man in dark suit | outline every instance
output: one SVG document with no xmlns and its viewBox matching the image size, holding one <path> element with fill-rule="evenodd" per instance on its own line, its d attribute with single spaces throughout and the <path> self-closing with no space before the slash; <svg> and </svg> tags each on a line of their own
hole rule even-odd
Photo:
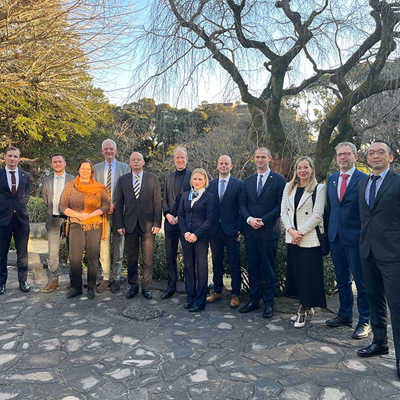
<svg viewBox="0 0 400 400">
<path fill-rule="evenodd" d="M 370 145 L 367 154 L 367 161 L 372 169 L 372 175 L 359 184 L 359 202 L 361 223 L 360 244 L 360 252 L 365 282 L 369 301 L 373 336 L 372 344 L 357 351 L 360 357 L 370 357 L 384 354 L 388 354 L 387 333 L 387 314 L 386 299 L 390 310 L 396 359 L 397 374 L 400 379 L 400 279 L 400 175 L 390 169 L 390 164 L 393 160 L 393 153 L 388 145 L 378 141 Z"/>
<path fill-rule="evenodd" d="M 17 167 L 20 161 L 20 150 L 15 147 L 9 147 L 5 152 L 5 167 L 0 169 L 0 295 L 4 294 L 8 275 L 7 266 L 7 261 L 9 248 L 12 236 L 14 239 L 17 255 L 17 262 L 19 286 L 22 292 L 30 292 L 30 287 L 27 282 L 28 268 L 28 257 L 29 219 L 27 205 L 30 196 L 31 184 L 31 179 L 30 174 Z"/>
<path fill-rule="evenodd" d="M 143 261 L 143 275 L 142 292 L 144 297 L 148 299 L 152 299 L 152 293 L 150 289 L 152 284 L 153 249 L 154 245 L 154 237 L 160 231 L 162 213 L 161 212 L 161 193 L 159 179 L 153 174 L 143 171 L 143 167 L 145 162 L 141 153 L 133 152 L 130 157 L 130 165 L 132 172 L 121 177 L 118 182 L 115 193 L 115 215 L 117 231 L 121 235 L 125 235 L 125 249 L 127 257 L 128 267 L 128 282 L 130 287 L 126 295 L 127 298 L 133 298 L 138 292 L 138 267 L 139 241 L 141 245 Z"/>
<path fill-rule="evenodd" d="M 368 177 L 354 166 L 358 157 L 357 150 L 354 144 L 345 141 L 336 145 L 336 160 L 340 171 L 330 176 L 327 182 L 327 213 L 329 221 L 328 230 L 332 259 L 334 263 L 340 303 L 338 314 L 335 318 L 327 320 L 326 325 L 330 327 L 352 326 L 353 307 L 352 274 L 357 288 L 357 301 L 359 321 L 352 335 L 353 339 L 361 339 L 367 337 L 371 329 L 369 323 L 369 308 L 367 295 L 362 273 L 359 248 L 360 230 L 361 226 L 360 222 L 358 188 L 359 182 Z"/>
<path fill-rule="evenodd" d="M 54 154 L 51 159 L 51 166 L 54 173 L 45 178 L 42 185 L 42 196 L 47 206 L 46 229 L 47 229 L 49 254 L 48 263 L 50 278 L 43 292 L 48 293 L 52 292 L 59 287 L 59 253 L 60 247 L 61 229 L 66 217 L 60 210 L 59 205 L 61 195 L 65 185 L 74 179 L 74 176 L 65 172 L 66 164 L 63 154 Z"/>
<path fill-rule="evenodd" d="M 212 252 L 214 293 L 206 299 L 208 303 L 212 303 L 222 298 L 224 266 L 224 249 L 226 246 L 231 278 L 232 293 L 230 304 L 231 308 L 236 308 L 241 304 L 239 299 L 241 284 L 240 257 L 240 237 L 241 217 L 239 211 L 240 206 L 239 204 L 242 182 L 230 175 L 232 168 L 231 158 L 227 155 L 221 155 L 218 160 L 217 165 L 217 169 L 219 173 L 219 178 L 212 180 L 207 191 L 214 193 L 219 200 L 217 208 L 218 221 L 210 239 L 210 243 Z"/>
<path fill-rule="evenodd" d="M 278 242 L 280 234 L 280 214 L 282 195 L 286 182 L 284 177 L 269 169 L 269 163 L 272 158 L 270 151 L 266 148 L 258 148 L 254 155 L 254 161 L 257 168 L 257 173 L 247 178 L 243 183 L 240 199 L 240 212 L 244 220 L 244 228 L 250 287 L 250 301 L 238 311 L 244 313 L 258 309 L 260 296 L 262 295 L 264 303 L 263 318 L 269 318 L 273 317 L 273 309 L 275 282 L 275 261 Z M 263 292 L 261 293 L 261 284 L 263 280 Z"/>
<path fill-rule="evenodd" d="M 165 218 L 164 223 L 165 238 L 166 258 L 168 269 L 168 284 L 167 291 L 162 295 L 161 299 L 166 299 L 172 297 L 176 291 L 177 273 L 177 257 L 178 243 L 180 238 L 180 234 L 177 216 L 180 198 L 182 193 L 190 190 L 190 181 L 191 171 L 186 168 L 188 159 L 186 148 L 179 146 L 175 148 L 173 155 L 176 170 L 165 177 L 163 195 L 163 213 Z"/>
</svg>

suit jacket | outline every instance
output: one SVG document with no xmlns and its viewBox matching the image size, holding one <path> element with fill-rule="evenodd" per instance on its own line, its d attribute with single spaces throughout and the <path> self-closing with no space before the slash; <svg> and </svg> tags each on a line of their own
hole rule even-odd
<svg viewBox="0 0 400 400">
<path fill-rule="evenodd" d="M 269 240 L 275 240 L 279 239 L 280 233 L 280 222 L 279 224 L 282 195 L 286 181 L 284 177 L 271 170 L 260 196 L 257 196 L 257 173 L 244 180 L 240 198 L 240 212 L 244 220 L 244 235 L 253 235 L 262 236 L 262 239 Z M 264 225 L 262 228 L 255 230 L 247 223 L 247 217 L 253 217 L 262 218 Z"/>
<path fill-rule="evenodd" d="M 42 197 L 45 202 L 47 206 L 47 224 L 49 223 L 51 218 L 53 214 L 53 208 L 54 186 L 54 173 L 52 173 L 52 174 L 44 178 L 42 184 Z M 73 181 L 75 177 L 72 175 L 66 172 L 65 177 L 65 185 L 69 182 Z"/>
<path fill-rule="evenodd" d="M 175 193 L 175 171 L 167 175 L 164 180 L 163 197 L 163 210 L 164 218 L 168 213 L 174 216 L 178 216 L 178 209 L 181 196 L 183 192 L 190 190 L 190 183 L 191 171 L 187 169 L 183 180 L 181 189 L 179 193 Z M 170 224 L 166 218 L 164 221 L 164 230 L 169 231 L 178 230 L 179 226 Z"/>
<path fill-rule="evenodd" d="M 206 191 L 202 194 L 201 198 L 193 204 L 191 208 L 191 202 L 188 198 L 190 192 L 188 191 L 182 194 L 180 201 L 178 212 L 178 222 L 180 231 L 182 236 L 187 232 L 193 233 L 200 239 L 207 239 L 210 235 L 212 227 L 215 223 L 216 215 L 217 199 L 214 194 Z"/>
<path fill-rule="evenodd" d="M 9 187 L 5 168 L 0 168 L 0 226 L 5 227 L 9 225 L 14 214 L 16 214 L 19 222 L 23 224 L 29 224 L 29 217 L 27 208 L 27 204 L 30 196 L 31 186 L 31 177 L 29 173 L 18 167 L 19 182 L 16 195 L 13 196 Z"/>
<path fill-rule="evenodd" d="M 142 232 L 150 232 L 152 227 L 161 227 L 161 220 L 162 216 L 161 209 L 161 193 L 159 180 L 154 174 L 144 171 L 143 173 L 140 194 L 138 199 L 135 198 L 133 187 L 133 178 L 132 173 L 126 174 L 119 178 L 115 191 L 115 202 L 114 221 L 116 229 L 125 228 L 127 233 L 132 233 L 138 224 Z"/>
<path fill-rule="evenodd" d="M 367 258 L 371 251 L 377 260 L 384 262 L 399 262 L 400 254 L 400 175 L 392 170 L 389 170 L 377 193 L 373 208 L 370 210 L 365 200 L 365 190 L 369 179 L 363 179 L 359 185 L 359 203 L 361 224 L 360 241 L 360 252 L 361 258 Z"/>
<path fill-rule="evenodd" d="M 316 226 L 320 227 L 321 232 L 323 232 L 323 217 L 326 199 L 326 185 L 322 184 L 318 184 L 315 199 L 315 204 L 313 204 L 312 193 L 304 191 L 295 210 L 295 203 L 296 185 L 290 194 L 288 194 L 290 184 L 287 182 L 283 194 L 281 208 L 281 219 L 286 231 L 285 238 L 286 243 L 292 243 L 292 238 L 288 231 L 289 228 L 295 227 L 294 222 L 294 217 L 296 214 L 297 230 L 305 235 L 299 243 L 299 247 L 316 247 L 320 245 L 316 231 Z"/>
<path fill-rule="evenodd" d="M 340 173 L 338 172 L 330 176 L 327 181 L 327 206 L 326 210 L 328 222 L 328 238 L 333 243 L 338 236 L 344 245 L 351 247 L 359 246 L 361 223 L 360 223 L 359 200 L 359 195 L 358 186 L 360 181 L 367 178 L 367 175 L 356 169 L 353 174 L 346 189 L 345 193 L 341 202 L 339 202 L 337 188 Z"/>
<path fill-rule="evenodd" d="M 242 181 L 234 177 L 230 176 L 229 181 L 223 196 L 222 201 L 219 200 L 218 185 L 219 179 L 217 178 L 211 181 L 207 190 L 215 195 L 217 202 L 216 212 L 217 216 L 217 221 L 211 233 L 215 235 L 220 227 L 225 235 L 230 236 L 236 236 L 241 231 L 242 223 L 242 218 L 240 214 L 240 194 L 242 186 Z"/>
</svg>

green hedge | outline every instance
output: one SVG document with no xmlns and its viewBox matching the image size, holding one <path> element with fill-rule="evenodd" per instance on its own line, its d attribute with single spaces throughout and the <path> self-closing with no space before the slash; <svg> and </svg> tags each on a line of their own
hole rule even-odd
<svg viewBox="0 0 400 400">
<path fill-rule="evenodd" d="M 44 201 L 41 197 L 30 197 L 30 198 L 27 205 L 29 215 L 29 219 L 31 223 L 39 223 L 46 222 L 47 207 Z"/>
</svg>

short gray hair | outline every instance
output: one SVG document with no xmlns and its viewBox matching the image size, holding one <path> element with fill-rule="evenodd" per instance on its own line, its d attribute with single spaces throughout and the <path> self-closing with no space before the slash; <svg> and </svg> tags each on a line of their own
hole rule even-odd
<svg viewBox="0 0 400 400">
<path fill-rule="evenodd" d="M 179 146 L 176 147 L 173 152 L 173 156 L 174 158 L 176 154 L 179 150 L 180 151 L 184 153 L 186 158 L 188 158 L 187 151 L 185 147 L 179 145 Z"/>
<path fill-rule="evenodd" d="M 265 152 L 269 155 L 267 156 L 271 156 L 271 151 L 266 147 L 260 147 L 256 149 L 254 153 L 254 154 L 258 152 Z"/>
<path fill-rule="evenodd" d="M 102 148 L 103 149 L 105 144 L 109 142 L 110 143 L 112 144 L 115 150 L 117 150 L 117 145 L 115 141 L 109 138 L 105 139 L 102 143 L 101 149 Z"/>
<path fill-rule="evenodd" d="M 338 149 L 344 146 L 347 146 L 351 148 L 353 153 L 353 154 L 357 154 L 357 149 L 355 145 L 353 143 L 349 142 L 341 142 L 335 146 L 335 150 L 337 154 Z"/>
</svg>

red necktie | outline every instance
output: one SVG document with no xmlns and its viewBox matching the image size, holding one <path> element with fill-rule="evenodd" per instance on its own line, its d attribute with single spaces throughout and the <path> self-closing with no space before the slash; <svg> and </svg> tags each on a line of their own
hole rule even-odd
<svg viewBox="0 0 400 400">
<path fill-rule="evenodd" d="M 339 201 L 341 202 L 345 193 L 347 185 L 347 179 L 351 176 L 347 174 L 342 174 L 341 177 L 342 179 L 340 188 L 340 192 Z"/>
<path fill-rule="evenodd" d="M 11 181 L 12 185 L 11 190 L 12 195 L 15 196 L 17 191 L 16 188 L 16 182 L 15 171 L 10 171 L 11 177 Z"/>
</svg>

